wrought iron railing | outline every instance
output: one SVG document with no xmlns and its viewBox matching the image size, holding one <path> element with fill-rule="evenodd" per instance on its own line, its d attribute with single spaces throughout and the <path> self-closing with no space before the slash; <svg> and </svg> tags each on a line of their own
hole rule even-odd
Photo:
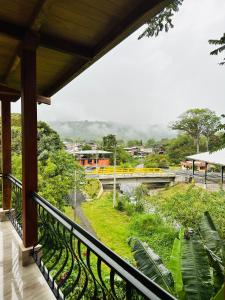
<svg viewBox="0 0 225 300">
<path fill-rule="evenodd" d="M 33 248 L 32 255 L 39 268 L 57 299 L 105 299 L 109 300 L 114 299 L 132 299 L 136 300 L 147 299 L 151 299 L 156 300 L 160 299 L 171 300 L 175 298 L 169 294 L 143 274 L 108 248 L 82 228 L 64 215 L 64 214 L 36 193 L 30 195 L 37 206 L 38 214 L 38 243 Z M 14 177 L 10 175 L 8 177 L 12 185 L 12 208 L 9 213 L 9 218 L 19 235 L 22 237 L 22 184 Z"/>
<path fill-rule="evenodd" d="M 22 239 L 22 183 L 13 176 L 12 175 L 8 175 L 8 179 L 10 180 L 12 187 L 12 205 L 10 210 L 8 214 L 8 217 L 17 232 Z"/>
<path fill-rule="evenodd" d="M 38 211 L 38 229 L 39 239 L 38 243 L 33 250 L 33 257 L 57 299 L 158 299 L 176 299 L 169 294 L 131 265 L 117 255 L 95 238 L 67 217 L 61 212 L 47 201 L 34 192 L 32 197 L 37 205 Z"/>
</svg>

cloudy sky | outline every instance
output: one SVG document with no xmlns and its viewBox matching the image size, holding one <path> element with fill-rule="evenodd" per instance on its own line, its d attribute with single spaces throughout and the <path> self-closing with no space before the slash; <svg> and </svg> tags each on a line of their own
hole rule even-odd
<svg viewBox="0 0 225 300">
<path fill-rule="evenodd" d="M 142 127 L 153 124 L 167 124 L 187 109 L 195 107 L 207 107 L 220 114 L 225 112 L 225 67 L 218 66 L 218 62 L 224 57 L 210 56 L 209 53 L 212 48 L 208 43 L 209 39 L 221 37 L 225 30 L 225 0 L 186 0 L 174 19 L 175 28 L 168 33 L 162 33 L 156 38 L 149 38 L 137 39 L 143 28 L 140 29 L 92 66 L 53 97 L 51 107 L 44 105 L 38 107 L 38 115 L 39 119 L 50 121 L 59 120 L 65 121 L 80 120 L 89 120 L 112 121 L 128 124 L 138 125 Z M 14 107 L 14 111 L 19 111 L 18 104 Z"/>
</svg>

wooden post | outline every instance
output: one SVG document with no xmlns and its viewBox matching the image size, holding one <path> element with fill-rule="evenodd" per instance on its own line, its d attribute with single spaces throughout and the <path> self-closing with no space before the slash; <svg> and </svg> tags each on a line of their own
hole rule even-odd
<svg viewBox="0 0 225 300">
<path fill-rule="evenodd" d="M 193 159 L 192 164 L 192 174 L 194 177 L 195 173 L 194 171 L 196 170 L 194 170 L 195 166 L 195 161 Z"/>
<path fill-rule="evenodd" d="M 29 42 L 28 44 L 30 48 L 26 48 L 26 43 L 21 53 L 21 101 L 22 123 L 22 182 L 23 188 L 22 193 L 23 215 L 22 213 L 23 243 L 25 247 L 29 247 L 37 243 L 37 208 L 34 202 L 30 196 L 31 192 L 37 191 L 37 114 L 36 91 L 36 48 L 31 48 Z"/>
<path fill-rule="evenodd" d="M 8 101 L 2 101 L 1 103 L 2 115 L 2 171 L 3 175 L 2 194 L 2 206 L 3 210 L 7 210 L 11 208 L 11 184 L 8 178 L 7 179 L 7 175 L 11 173 L 11 121 L 10 102 Z"/>
</svg>

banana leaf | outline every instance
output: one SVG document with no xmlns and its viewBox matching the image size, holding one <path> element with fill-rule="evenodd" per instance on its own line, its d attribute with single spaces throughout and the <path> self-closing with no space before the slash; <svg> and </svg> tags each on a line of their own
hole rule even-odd
<svg viewBox="0 0 225 300">
<path fill-rule="evenodd" d="M 219 271 L 223 274 L 224 274 L 224 269 L 223 256 L 225 243 L 224 242 L 220 237 L 218 232 L 209 213 L 205 212 L 203 216 L 199 225 L 199 228 L 200 234 L 203 240 L 203 242 L 208 253 L 211 258 L 213 265 L 213 267 Z"/>
<path fill-rule="evenodd" d="M 139 240 L 135 238 L 130 238 L 128 242 L 128 243 L 131 247 L 133 254 L 134 252 L 134 257 L 136 261 L 138 269 L 142 272 L 148 277 L 158 284 L 166 290 L 171 293 L 173 293 L 174 282 L 172 276 L 171 272 L 164 266 L 160 257 L 156 254 L 154 252 L 148 245 L 147 243 L 142 242 Z"/>
<path fill-rule="evenodd" d="M 225 298 L 225 292 L 224 283 L 221 288 L 216 295 L 212 298 L 210 299 L 213 300 L 224 300 Z"/>
<path fill-rule="evenodd" d="M 182 276 L 185 294 L 187 300 L 208 300 L 212 297 L 213 293 L 213 288 L 209 262 L 208 256 L 204 247 L 200 239 L 199 235 L 194 235 L 187 239 L 183 239 L 182 246 Z"/>
<path fill-rule="evenodd" d="M 185 299 L 185 294 L 183 290 L 183 283 L 181 269 L 181 259 L 182 247 L 181 247 L 183 236 L 184 238 L 184 231 L 183 227 L 180 231 L 179 235 L 179 239 L 177 238 L 175 238 L 173 245 L 172 251 L 168 267 L 172 274 L 174 281 L 175 285 L 175 291 L 178 296 L 179 299 Z"/>
</svg>

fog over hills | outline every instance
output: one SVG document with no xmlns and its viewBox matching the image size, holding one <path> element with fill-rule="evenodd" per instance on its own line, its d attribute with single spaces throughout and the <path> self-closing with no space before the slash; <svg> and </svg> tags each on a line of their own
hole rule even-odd
<svg viewBox="0 0 225 300">
<path fill-rule="evenodd" d="M 138 126 L 126 125 L 118 123 L 113 122 L 93 121 L 86 121 L 59 121 L 49 122 L 52 127 L 64 138 L 77 138 L 83 140 L 95 140 L 100 139 L 104 136 L 109 134 L 113 134 L 117 136 L 117 139 L 122 139 L 126 140 L 133 139 L 139 139 L 146 140 L 150 138 L 160 139 L 162 138 L 171 137 L 175 135 L 168 127 L 161 125 L 152 125 L 148 126 L 139 128 Z"/>
</svg>

